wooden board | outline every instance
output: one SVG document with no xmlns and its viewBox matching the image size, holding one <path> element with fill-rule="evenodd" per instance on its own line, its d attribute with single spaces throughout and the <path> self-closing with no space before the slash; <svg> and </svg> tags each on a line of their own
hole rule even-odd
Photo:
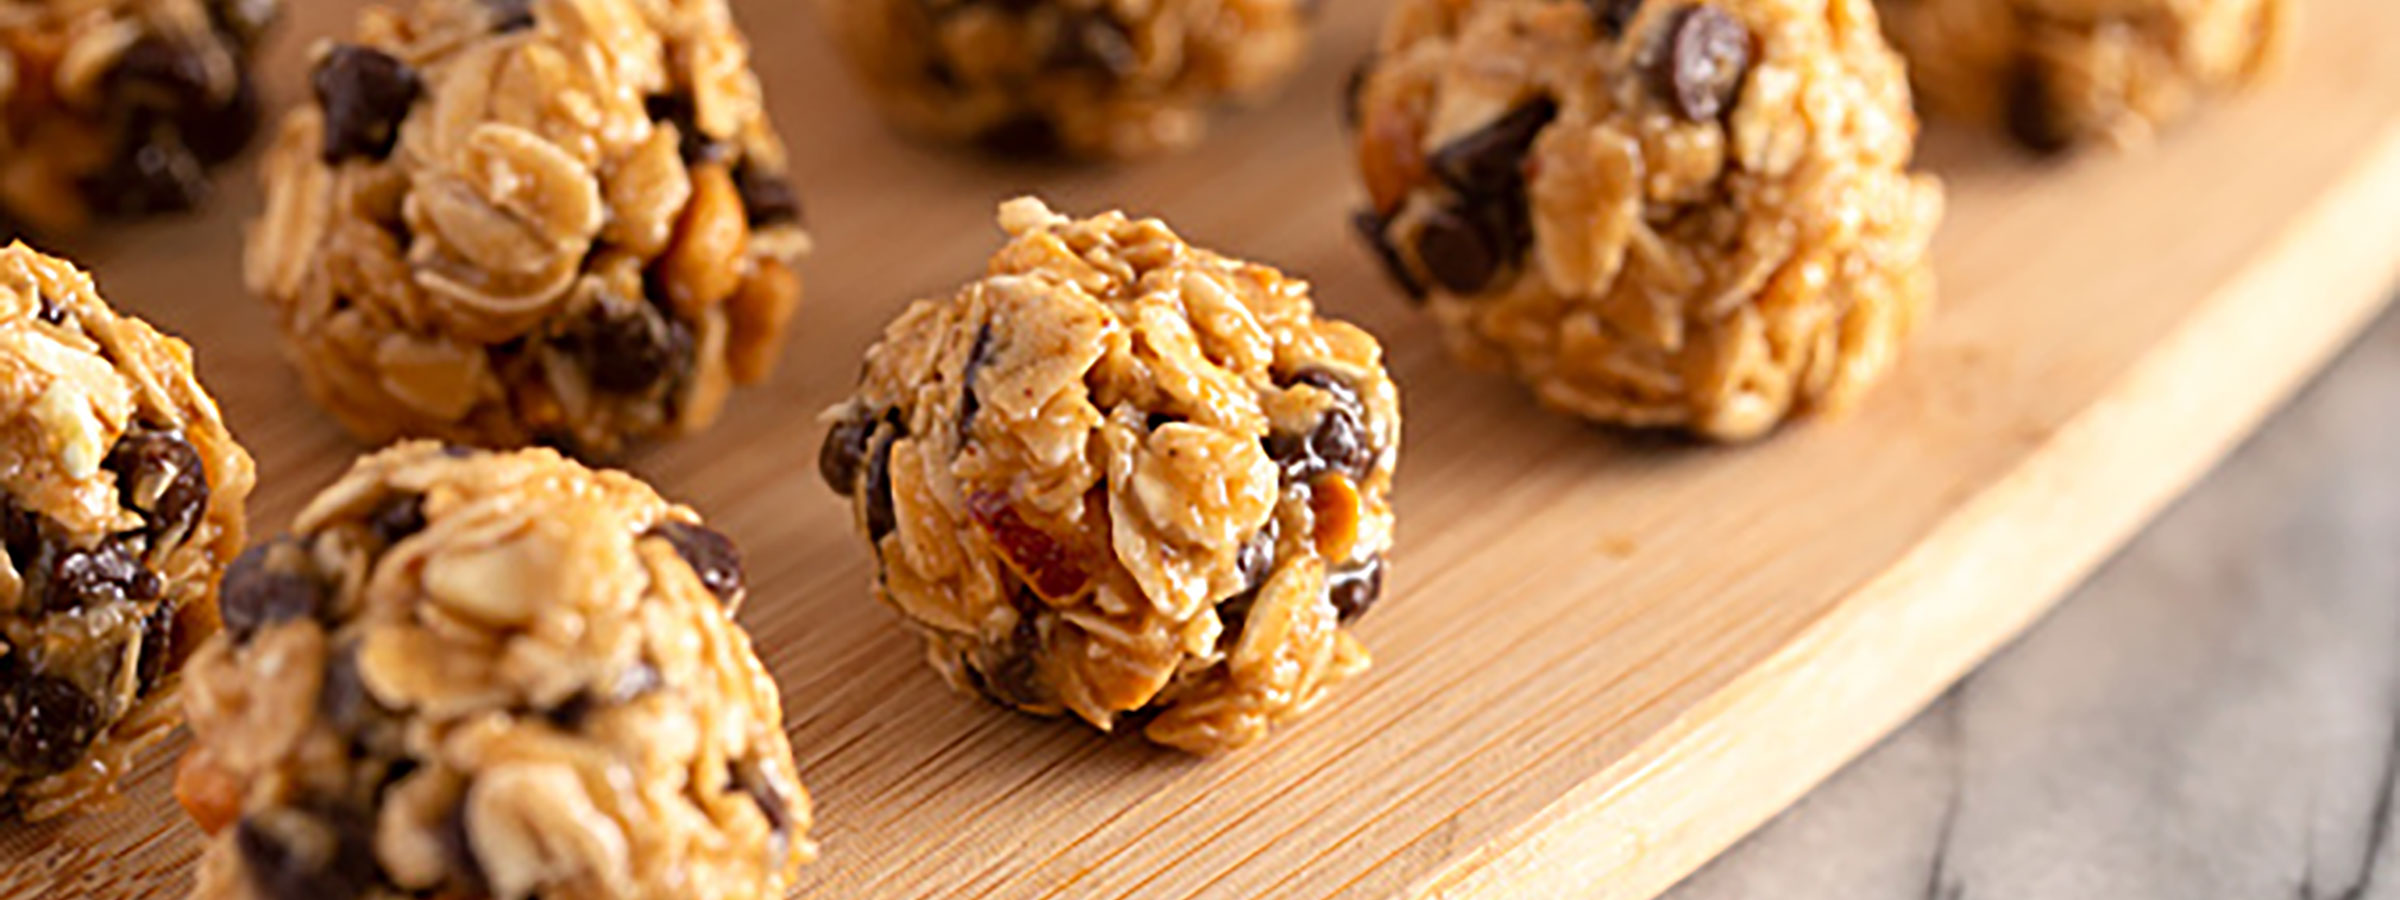
<svg viewBox="0 0 2400 900">
<path fill-rule="evenodd" d="M 1651 897 L 1783 807 L 2028 623 L 2242 435 L 2378 309 L 2400 265 L 2400 53 L 2400 3 L 2318 0 L 2285 79 L 2139 156 L 2038 166 L 1976 135 L 1935 133 L 1922 156 L 1951 182 L 1951 216 L 1938 243 L 1944 307 L 1891 382 L 1851 419 L 1802 427 L 1752 449 L 1711 449 L 1611 435 L 1539 413 L 1508 383 L 1454 369 L 1349 238 L 1341 217 L 1355 199 L 1333 112 L 1342 71 L 1368 47 L 1380 3 L 1340 0 L 1314 63 L 1284 100 L 1222 124 L 1199 155 L 1097 172 L 1000 165 L 896 141 L 874 124 L 794 0 L 738 0 L 805 190 L 821 251 L 806 267 L 810 298 L 786 367 L 770 387 L 740 396 L 716 431 L 636 458 L 631 466 L 735 535 L 748 551 L 755 596 L 743 615 L 779 680 L 825 851 L 801 891 L 811 897 Z M 1206 762 L 999 710 L 947 692 L 867 586 L 866 554 L 815 473 L 816 412 L 848 389 L 860 350 L 906 299 L 957 284 L 996 244 L 991 208 L 1010 193 L 1037 189 L 1071 211 L 1116 204 L 1166 216 L 1194 240 L 1313 277 L 1321 305 L 1383 334 L 1408 404 L 1399 550 L 1391 593 L 1360 630 L 1379 662 L 1317 713 L 1244 754 Z M 119 232 L 74 248 L 113 299 L 186 336 L 265 475 L 253 507 L 259 533 L 275 531 L 358 450 L 307 404 L 277 356 L 266 315 L 238 289 L 238 226 L 257 206 L 246 176 L 207 217 Z M 166 796 L 171 753 L 158 753 L 117 813 L 0 834 L 0 897 L 181 896 L 199 840 Z M 271 55 L 271 97 L 296 97 L 306 37 L 336 30 L 351 0 L 299 0 Z"/>
</svg>

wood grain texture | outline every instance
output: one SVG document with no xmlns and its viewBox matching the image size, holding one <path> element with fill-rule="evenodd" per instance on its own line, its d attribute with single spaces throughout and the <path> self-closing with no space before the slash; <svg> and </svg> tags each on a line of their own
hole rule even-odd
<svg viewBox="0 0 2400 900">
<path fill-rule="evenodd" d="M 772 385 L 739 396 L 714 432 L 637 457 L 629 466 L 736 537 L 748 552 L 754 597 L 742 615 L 779 680 L 803 774 L 818 803 L 825 858 L 804 874 L 804 897 L 975 897 L 1652 896 L 1795 798 L 2037 615 L 2322 362 L 2378 305 L 2400 266 L 2400 60 L 2382 42 L 2400 30 L 2400 6 L 2384 0 L 2316 0 L 2293 64 L 2277 84 L 2182 130 L 2150 154 L 2037 165 L 1979 136 L 1936 132 L 1921 155 L 1951 182 L 1951 217 L 1937 243 L 1944 306 L 1890 383 L 1848 420 L 1799 426 L 1756 448 L 1722 449 L 1608 434 L 1540 413 L 1505 381 L 1459 372 L 1351 242 L 1341 218 L 1355 199 L 1333 109 L 1343 70 L 1368 47 L 1380 3 L 1339 0 L 1312 66 L 1286 97 L 1221 125 L 1197 155 L 1100 171 L 1002 165 L 895 140 L 875 124 L 794 0 L 739 0 L 820 241 L 794 346 Z M 901 304 L 969 277 L 998 241 L 992 206 L 1027 190 L 1076 212 L 1114 205 L 1165 216 L 1194 241 L 1313 278 L 1321 306 L 1384 335 L 1411 425 L 1399 485 L 1401 542 L 1389 596 L 1360 627 L 1378 666 L 1314 714 L 1244 754 L 1204 762 L 950 695 L 869 590 L 866 552 L 814 472 L 818 410 L 847 391 L 860 352 Z M 307 403 L 278 357 L 265 312 L 239 291 L 239 225 L 256 209 L 255 180 L 237 175 L 207 218 L 133 228 L 63 248 L 97 270 L 112 300 L 194 340 L 206 375 L 265 474 L 253 508 L 258 533 L 272 533 L 359 450 Z M 166 753 L 151 758 L 120 811 L 0 834 L 0 898 L 181 895 L 199 840 L 166 796 Z M 270 98 L 297 97 L 307 40 L 344 29 L 351 0 L 300 0 L 270 51 Z"/>
</svg>

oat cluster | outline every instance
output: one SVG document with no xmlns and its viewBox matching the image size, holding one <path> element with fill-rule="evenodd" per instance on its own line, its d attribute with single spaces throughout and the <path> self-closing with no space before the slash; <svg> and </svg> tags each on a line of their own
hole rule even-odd
<svg viewBox="0 0 2400 900">
<path fill-rule="evenodd" d="M 1901 63 L 1882 39 L 1870 0 L 1400 0 L 1351 103 L 1358 164 L 1370 202 L 1356 222 L 1397 279 L 1438 321 L 1457 357 L 1522 379 L 1546 405 L 1607 424 L 1679 428 L 1721 440 L 1754 439 L 1799 412 L 1844 407 L 1880 376 L 1932 301 L 1932 280 L 1925 250 L 1943 208 L 1934 179 L 1906 171 L 1917 132 Z"/>
<path fill-rule="evenodd" d="M 1011 238 L 981 277 L 949 297 L 919 301 L 893 322 L 871 352 L 857 393 L 835 410 L 820 462 L 829 484 L 851 498 L 857 524 L 879 559 L 876 592 L 924 636 L 930 660 L 958 686 L 1029 713 L 1070 713 L 1104 730 L 1135 722 L 1151 740 L 1203 754 L 1240 747 L 1308 708 L 1369 660 L 1345 626 L 1379 596 L 1394 520 L 1387 500 L 1401 439 L 1398 399 L 1374 338 L 1352 325 L 1316 316 L 1304 282 L 1186 244 L 1160 222 L 1112 213 L 1075 221 L 1026 198 L 1003 206 L 1000 223 Z"/>
<path fill-rule="evenodd" d="M 420 0 L 407 10 L 373 6 L 362 17 L 354 41 L 320 46 L 311 77 L 315 101 L 290 114 L 266 158 L 267 210 L 249 238 L 249 284 L 273 304 L 290 355 L 318 400 L 366 441 L 421 435 L 495 447 L 543 443 L 604 459 L 647 440 L 689 432 L 713 421 L 732 386 L 769 375 L 801 293 L 792 263 L 808 246 L 780 146 L 760 106 L 760 89 L 724 0 Z"/>
<path fill-rule="evenodd" d="M 109 800 L 140 750 L 159 741 L 182 719 L 176 702 L 183 659 L 217 627 L 217 577 L 242 549 L 245 501 L 255 480 L 251 460 L 222 424 L 216 405 L 195 378 L 189 347 L 109 308 L 84 272 L 18 244 L 0 251 L 0 460 L 0 544 L 0 820 L 37 820 Z"/>
<path fill-rule="evenodd" d="M 1212 108 L 1257 98 L 1281 84 L 1298 65 L 1307 47 L 1319 0 L 817 0 L 822 20 L 872 98 L 891 119 L 907 131 L 948 141 L 973 142 L 997 152 L 1122 159 L 1184 148 L 1200 139 Z"/>
<path fill-rule="evenodd" d="M 366 457 L 301 511 L 291 534 L 253 547 L 225 576 L 224 631 L 192 659 L 186 700 L 197 741 L 177 773 L 177 798 L 212 837 L 200 867 L 195 900 L 438 897 L 779 899 L 810 855 L 810 808 L 782 728 L 778 690 L 732 615 L 747 590 L 732 542 L 629 475 L 585 468 L 543 448 L 496 455 L 412 441 Z"/>
<path fill-rule="evenodd" d="M 252 46 L 278 14 L 278 0 L 0 0 L 0 236 L 67 234 L 98 221 L 191 210 L 208 194 L 207 169 L 238 154 L 256 129 L 258 105 L 248 70 Z"/>
<path fill-rule="evenodd" d="M 2180 118 L 2209 97 L 2228 93 L 2256 81 L 2279 55 L 2293 34 L 2297 0 L 1880 0 L 1887 33 L 1908 61 L 1918 94 L 1933 111 L 2002 127 L 2028 148 L 2050 153 L 2088 142 L 2130 147 L 2149 143 L 2158 128 Z"/>
</svg>

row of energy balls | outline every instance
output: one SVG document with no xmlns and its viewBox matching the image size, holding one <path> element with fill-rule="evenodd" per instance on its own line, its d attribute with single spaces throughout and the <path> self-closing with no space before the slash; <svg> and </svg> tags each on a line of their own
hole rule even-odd
<svg viewBox="0 0 2400 900">
<path fill-rule="evenodd" d="M 731 616 L 747 592 L 732 542 L 628 475 L 587 469 L 532 443 L 595 459 L 707 425 L 733 385 L 766 377 L 797 306 L 807 236 L 746 48 L 722 0 L 419 0 L 364 12 L 352 39 L 317 48 L 312 102 L 288 114 L 264 162 L 268 199 L 245 262 L 312 394 L 366 440 L 432 436 L 369 455 L 304 509 L 291 533 L 241 551 L 252 465 L 193 376 L 188 347 L 108 308 L 80 271 L 20 246 L 0 254 L 0 532 L 0 792 L 13 816 L 37 820 L 93 803 L 187 711 L 199 739 L 177 772 L 177 797 L 212 835 L 197 897 L 777 897 L 813 849 L 775 687 Z M 1466 359 L 1514 372 L 1551 405 L 1599 421 L 1749 439 L 1800 411 L 1839 406 L 1876 379 L 1931 296 L 1923 249 L 1940 212 L 1939 186 L 1906 170 L 1916 134 L 1905 75 L 1881 28 L 1917 59 L 1919 90 L 1936 107 L 2001 123 L 2035 149 L 2136 141 L 2197 99 L 2247 81 L 2287 29 L 2287 0 L 1881 0 L 1784 0 L 1400 0 L 1346 107 L 1370 204 L 1356 224 Z M 1400 425 L 1397 396 L 1372 335 L 1314 314 L 1305 283 L 1185 244 L 1157 220 L 1069 218 L 1022 199 L 1000 211 L 1009 239 L 976 282 L 906 310 L 869 354 L 857 394 L 833 411 L 819 463 L 877 553 L 877 594 L 908 617 L 952 682 L 1020 710 L 1075 716 L 1199 753 L 1247 745 L 1368 662 L 1345 627 L 1381 593 Z M 825 0 L 824 19 L 882 105 L 912 130 L 1001 149 L 1120 159 L 1192 144 L 1211 105 L 1272 87 L 1297 64 L 1315 8 L 1308 0 Z M 189 207 L 256 121 L 246 57 L 276 12 L 272 0 L 0 0 L 0 200 L 13 228 L 56 237 L 97 219 Z"/>
</svg>

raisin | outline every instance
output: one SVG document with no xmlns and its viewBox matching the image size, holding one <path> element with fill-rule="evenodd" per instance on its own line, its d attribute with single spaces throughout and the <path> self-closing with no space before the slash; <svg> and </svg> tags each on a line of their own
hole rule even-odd
<svg viewBox="0 0 2400 900">
<path fill-rule="evenodd" d="M 581 362 L 594 388 L 619 395 L 639 394 L 681 376 L 691 365 L 694 350 L 689 328 L 648 303 L 611 302 L 605 297 L 572 322 L 553 341 L 553 345 Z"/>
<path fill-rule="evenodd" d="M 69 681 L 46 674 L 26 674 L 0 701 L 0 755 L 22 772 L 46 774 L 61 771 L 75 764 L 99 732 L 101 709 L 97 702 Z"/>
<path fill-rule="evenodd" d="M 878 543 L 897 527 L 889 465 L 892 444 L 908 434 L 896 411 L 887 412 L 884 422 L 890 427 L 877 430 L 879 439 L 873 442 L 865 475 L 865 522 L 871 541 Z"/>
<path fill-rule="evenodd" d="M 756 760 L 745 760 L 732 765 L 729 780 L 735 787 L 752 798 L 771 827 L 770 856 L 778 867 L 789 852 L 792 832 L 796 823 L 791 808 L 790 793 L 777 783 Z"/>
<path fill-rule="evenodd" d="M 1017 621 L 1005 643 L 978 648 L 971 665 L 964 667 L 980 693 L 997 703 L 1013 708 L 1042 707 L 1048 698 L 1040 685 L 1037 657 L 1043 647 L 1035 608 L 1040 601 L 1019 597 Z"/>
<path fill-rule="evenodd" d="M 306 574 L 282 570 L 273 563 L 272 556 L 305 553 L 298 540 L 288 537 L 253 547 L 238 557 L 225 573 L 221 588 L 220 610 L 226 629 L 236 641 L 245 641 L 260 628 L 283 622 L 318 616 L 327 599 L 325 586 Z"/>
<path fill-rule="evenodd" d="M 2072 145 L 2074 136 L 2072 126 L 2055 102 L 2049 80 L 2038 61 L 2026 57 L 2018 61 L 2012 68 L 2005 82 L 2004 112 L 2008 131 L 2021 145 L 2039 155 L 2048 156 L 2062 153 Z"/>
<path fill-rule="evenodd" d="M 730 539 L 721 533 L 703 526 L 676 521 L 666 521 L 654 527 L 650 533 L 668 541 L 691 568 L 701 583 L 722 601 L 730 603 L 740 596 L 745 587 L 745 576 L 738 549 Z"/>
<path fill-rule="evenodd" d="M 1714 5 L 1703 3 L 1686 8 L 1673 21 L 1666 34 L 1667 45 L 1653 73 L 1656 87 L 1685 119 L 1696 122 L 1712 121 L 1733 107 L 1749 70 L 1751 34 L 1743 24 Z"/>
<path fill-rule="evenodd" d="M 1280 527 L 1278 519 L 1270 517 L 1265 523 L 1243 546 L 1237 556 L 1237 570 L 1246 590 L 1253 590 L 1259 587 L 1271 573 L 1275 565 Z"/>
<path fill-rule="evenodd" d="M 963 368 L 961 379 L 958 431 L 960 443 L 963 445 L 979 412 L 981 403 L 976 390 L 977 377 L 988 358 L 992 333 L 990 323 L 986 322 L 980 326 Z"/>
<path fill-rule="evenodd" d="M 422 530 L 428 524 L 423 510 L 424 496 L 416 493 L 398 493 L 385 497 L 368 513 L 366 523 L 370 532 L 383 546 L 388 547 Z"/>
<path fill-rule="evenodd" d="M 352 900 L 365 895 L 379 878 L 371 841 L 372 822 L 362 815 L 334 810 L 276 809 L 243 818 L 235 828 L 234 847 L 251 884 L 262 900 Z"/>
<path fill-rule="evenodd" d="M 749 224 L 758 227 L 802 223 L 803 211 L 797 193 L 789 181 L 781 175 L 764 171 L 749 160 L 745 160 L 734 169 L 733 178 Z"/>
<path fill-rule="evenodd" d="M 1270 434 L 1265 444 L 1269 456 L 1278 463 L 1287 484 L 1305 483 L 1326 472 L 1343 472 L 1355 479 L 1365 478 L 1377 453 L 1368 445 L 1370 437 L 1361 420 L 1363 412 L 1354 389 L 1331 372 L 1313 369 L 1296 374 L 1286 386 L 1309 385 L 1332 395 L 1333 403 L 1309 432 L 1303 435 Z"/>
<path fill-rule="evenodd" d="M 1329 573 L 1327 580 L 1327 593 L 1340 621 L 1347 622 L 1363 614 L 1379 599 L 1384 579 L 1384 565 L 1382 557 L 1376 556 L 1361 564 Z"/>
<path fill-rule="evenodd" d="M 1141 60 L 1133 38 L 1124 25 L 1104 12 L 1067 13 L 1057 39 L 1051 49 L 1049 64 L 1057 68 L 1090 70 L 1115 78 L 1129 77 L 1139 71 Z"/>
<path fill-rule="evenodd" d="M 152 35 L 140 38 L 124 49 L 107 77 L 116 100 L 130 106 L 164 110 L 176 110 L 210 105 L 211 80 L 207 61 L 198 48 Z"/>
<path fill-rule="evenodd" d="M 28 578 L 26 586 L 29 591 L 39 589 L 44 609 L 56 612 L 99 608 L 125 601 L 141 602 L 156 599 L 164 589 L 162 579 L 141 565 L 136 554 L 121 539 L 111 539 L 89 550 L 52 545 L 44 555 L 52 562 L 48 568 Z"/>
<path fill-rule="evenodd" d="M 203 164 L 223 163 L 238 155 L 248 144 L 257 131 L 261 120 L 261 110 L 255 82 L 245 74 L 239 77 L 234 95 L 225 104 L 185 107 L 174 119 L 174 125 L 186 148 Z"/>
<path fill-rule="evenodd" d="M 1523 162 L 1537 136 L 1557 117 L 1557 104 L 1548 97 L 1541 97 L 1520 106 L 1482 128 L 1455 139 L 1436 150 L 1428 160 L 1433 171 L 1462 195 L 1480 200 L 1524 193 Z"/>
<path fill-rule="evenodd" d="M 535 17 L 532 0 L 482 0 L 492 16 L 492 31 L 502 33 L 526 29 L 535 26 Z"/>
<path fill-rule="evenodd" d="M 319 62 L 310 79 L 317 101 L 323 109 L 323 160 L 331 166 L 358 156 L 378 161 L 388 157 L 398 138 L 398 128 L 423 89 L 418 74 L 404 62 L 378 50 L 354 44 L 338 44 Z"/>
<path fill-rule="evenodd" d="M 867 454 L 877 420 L 860 409 L 830 427 L 821 445 L 818 461 L 820 475 L 832 490 L 847 497 L 857 491 L 859 469 Z"/>
<path fill-rule="evenodd" d="M 1611 38 L 1621 37 L 1642 6 L 1643 0 L 1586 0 L 1594 19 L 1598 33 Z"/>
<path fill-rule="evenodd" d="M 116 476 L 120 504 L 142 514 L 152 545 L 186 539 L 199 522 L 211 493 L 199 453 L 180 432 L 136 426 L 118 440 L 103 465 Z"/>
<path fill-rule="evenodd" d="M 164 675 L 175 652 L 178 638 L 178 607 L 172 603 L 162 602 L 153 607 L 144 619 L 136 665 L 137 683 L 137 694 L 146 696 Z"/>
<path fill-rule="evenodd" d="M 1362 209 L 1353 215 L 1352 224 L 1357 233 L 1365 240 L 1376 255 L 1387 275 L 1397 284 L 1412 303 L 1421 303 L 1428 295 L 1425 286 L 1408 267 L 1397 249 L 1386 236 L 1387 219 L 1371 209 Z"/>
<path fill-rule="evenodd" d="M 680 94 L 651 95 L 645 102 L 646 112 L 653 121 L 671 123 L 676 127 L 679 137 L 679 153 L 688 166 L 720 161 L 732 154 L 731 146 L 706 134 L 698 124 L 696 106 L 690 97 Z"/>
</svg>

